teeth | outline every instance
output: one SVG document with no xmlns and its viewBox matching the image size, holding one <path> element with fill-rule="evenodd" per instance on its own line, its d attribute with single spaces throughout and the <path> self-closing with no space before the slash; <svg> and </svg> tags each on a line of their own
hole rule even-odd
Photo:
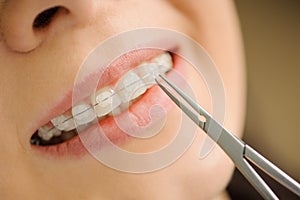
<svg viewBox="0 0 300 200">
<path fill-rule="evenodd" d="M 136 72 L 143 81 L 147 88 L 152 87 L 155 83 L 156 85 L 155 79 L 159 74 L 160 73 L 159 66 L 157 64 L 153 63 L 149 64 L 145 63 L 141 65 L 136 69 Z"/>
<path fill-rule="evenodd" d="M 95 94 L 91 95 L 91 101 L 93 106 L 94 104 L 94 109 L 98 117 L 103 117 L 111 112 L 115 109 L 121 104 L 121 100 L 118 94 L 115 93 L 113 89 L 109 87 L 105 87 L 97 91 Z"/>
<path fill-rule="evenodd" d="M 54 136 L 58 136 L 61 135 L 61 131 L 54 127 L 48 124 L 38 129 L 38 134 L 43 140 L 48 141 Z"/>
<path fill-rule="evenodd" d="M 163 74 L 167 72 L 172 69 L 172 64 L 173 66 L 171 54 L 167 53 L 164 53 L 153 59 L 151 63 L 144 63 L 142 64 L 135 70 L 138 75 L 140 76 L 143 81 L 147 86 L 147 88 L 149 88 L 156 84 L 155 78 L 161 73 Z"/>
<path fill-rule="evenodd" d="M 96 118 L 95 112 L 93 110 L 91 106 L 86 103 L 80 103 L 72 108 L 72 114 L 76 123 L 77 126 L 85 125 L 90 123 L 94 121 Z"/>
<path fill-rule="evenodd" d="M 116 108 L 111 112 L 107 115 L 109 116 L 115 116 L 121 114 L 123 109 L 122 108 L 122 103 L 120 106 Z"/>
<path fill-rule="evenodd" d="M 50 140 L 54 136 L 60 136 L 63 130 L 64 132 L 70 131 L 78 127 L 85 127 L 92 122 L 93 122 L 98 118 L 100 119 L 104 117 L 120 114 L 124 109 L 128 108 L 134 99 L 136 99 L 146 92 L 146 90 L 156 84 L 155 79 L 159 74 L 164 74 L 172 69 L 173 64 L 171 55 L 167 52 L 156 57 L 149 62 L 145 62 L 141 64 L 135 69 L 127 72 L 118 82 L 113 89 L 110 87 L 103 87 L 90 97 L 91 104 L 94 106 L 94 110 L 88 103 L 81 103 L 73 107 L 72 110 L 65 113 L 51 120 L 51 122 L 38 129 L 38 136 L 46 141 Z"/>
<path fill-rule="evenodd" d="M 118 93 L 123 103 L 127 103 L 134 99 L 135 99 L 140 96 L 144 93 L 146 92 L 147 88 L 146 86 L 140 77 L 133 71 L 128 71 L 119 81 L 115 89 Z"/>
<path fill-rule="evenodd" d="M 63 114 L 51 120 L 52 124 L 58 129 L 62 131 L 68 131 L 72 130 L 76 128 L 74 120 L 72 115 L 71 114 L 67 115 L 68 114 Z"/>
<path fill-rule="evenodd" d="M 172 57 L 169 53 L 165 53 L 153 59 L 153 62 L 157 63 L 159 66 L 160 73 L 165 73 L 172 69 L 173 64 Z"/>
</svg>

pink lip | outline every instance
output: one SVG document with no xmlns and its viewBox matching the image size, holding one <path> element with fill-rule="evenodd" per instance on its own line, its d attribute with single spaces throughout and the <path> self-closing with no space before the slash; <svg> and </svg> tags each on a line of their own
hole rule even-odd
<svg viewBox="0 0 300 200">
<path fill-rule="evenodd" d="M 114 63 L 104 72 L 98 85 L 99 88 L 114 82 L 122 75 L 129 70 L 135 67 L 140 63 L 146 60 L 149 60 L 163 52 L 160 50 L 140 50 L 138 58 L 135 53 L 126 55 L 127 60 L 125 65 L 122 59 Z M 146 123 L 150 121 L 149 114 L 144 110 L 149 110 L 153 104 L 158 104 L 167 111 L 173 106 L 173 105 L 167 96 L 156 86 L 154 86 L 145 93 L 142 98 L 131 106 L 129 110 L 135 117 L 134 121 L 138 124 Z M 46 154 L 51 157 L 59 158 L 72 157 L 79 158 L 87 154 L 87 151 L 80 138 L 77 136 L 61 144 L 49 146 L 39 146 L 31 145 L 32 148 L 38 152 L 44 155 Z M 105 119 L 100 121 L 99 123 L 104 133 L 111 142 L 116 143 L 123 143 L 130 137 L 120 129 L 112 116 Z M 44 115 L 41 119 L 35 126 L 35 130 L 48 122 L 53 118 L 59 115 L 70 108 L 72 104 L 72 90 L 69 90 L 65 96 L 56 103 L 48 113 Z M 183 71 L 182 66 L 178 61 L 180 60 L 178 56 L 174 55 L 173 57 L 174 69 L 181 72 Z M 99 71 L 89 75 L 85 80 L 99 79 Z M 89 87 L 89 81 L 82 81 L 79 86 L 83 88 Z M 95 126 L 94 126 L 89 129 L 79 134 L 88 135 Z M 125 112 L 120 115 L 124 115 L 127 113 Z M 82 94 L 88 96 L 89 94 Z"/>
</svg>

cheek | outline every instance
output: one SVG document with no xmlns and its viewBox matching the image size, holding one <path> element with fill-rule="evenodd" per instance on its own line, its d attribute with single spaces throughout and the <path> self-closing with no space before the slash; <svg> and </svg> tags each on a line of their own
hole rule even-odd
<svg viewBox="0 0 300 200">
<path fill-rule="evenodd" d="M 111 30 L 115 31 L 115 33 L 119 33 L 125 31 L 143 27 L 157 27 L 173 29 L 184 33 L 189 34 L 191 30 L 192 21 L 186 17 L 186 13 L 184 13 L 179 9 L 175 8 L 173 3 L 166 1 L 120 1 L 117 6 L 107 6 L 106 15 L 111 17 L 106 18 L 105 22 Z"/>
<path fill-rule="evenodd" d="M 208 156 L 203 159 L 199 159 L 198 155 L 202 144 L 204 139 L 204 133 L 199 133 L 191 149 L 187 152 L 186 156 L 179 161 L 179 166 L 181 161 L 182 163 L 183 169 L 180 170 L 184 172 L 177 180 L 181 187 L 186 189 L 186 193 L 190 195 L 190 199 L 211 199 L 221 193 L 225 188 L 229 181 L 234 167 L 231 161 L 222 151 L 219 147 L 215 146 L 212 152 Z"/>
</svg>

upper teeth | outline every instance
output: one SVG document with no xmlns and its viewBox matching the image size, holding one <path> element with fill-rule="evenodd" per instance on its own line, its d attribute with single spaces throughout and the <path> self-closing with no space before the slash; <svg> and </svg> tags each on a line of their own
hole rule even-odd
<svg viewBox="0 0 300 200">
<path fill-rule="evenodd" d="M 61 135 L 61 131 L 59 130 L 55 127 L 49 123 L 43 126 L 44 127 L 39 128 L 38 133 L 39 136 L 43 138 L 43 139 L 47 141 L 51 139 L 53 136 L 57 136 Z"/>
<path fill-rule="evenodd" d="M 138 76 L 139 75 L 132 70 L 128 72 L 118 81 L 118 82 L 115 87 L 115 90 L 118 91 L 117 93 L 120 97 L 123 103 L 127 103 L 134 99 L 135 99 L 140 96 L 144 93 L 146 92 L 147 88 L 145 84 L 142 79 Z"/>
<path fill-rule="evenodd" d="M 109 87 L 106 87 L 99 90 L 94 94 L 91 95 L 91 102 L 94 107 L 96 113 L 99 118 L 103 117 L 108 114 L 114 109 L 121 105 L 121 100 L 118 94 L 117 95 L 113 89 Z"/>
<path fill-rule="evenodd" d="M 50 127 L 46 125 L 38 129 L 38 135 L 45 140 L 50 140 L 54 136 L 60 135 L 62 131 L 69 131 L 74 129 L 79 126 L 83 126 L 93 121 L 98 118 L 102 118 L 108 115 L 119 113 L 120 108 L 124 109 L 128 107 L 131 101 L 139 97 L 146 92 L 147 89 L 155 84 L 155 79 L 159 74 L 163 74 L 167 72 L 172 68 L 173 64 L 171 55 L 167 52 L 156 57 L 149 62 L 145 62 L 141 64 L 136 68 L 127 72 L 117 83 L 114 88 L 107 86 L 100 89 L 90 96 L 91 103 L 94 107 L 94 111 L 88 103 L 80 103 L 72 108 L 72 116 L 70 111 L 63 114 L 51 120 L 51 122 L 54 126 Z"/>
<path fill-rule="evenodd" d="M 75 123 L 73 117 L 71 113 L 65 113 L 51 120 L 52 124 L 59 130 L 64 131 L 69 131 L 76 128 Z"/>
<path fill-rule="evenodd" d="M 72 110 L 72 115 L 74 116 L 74 120 L 76 123 L 77 127 L 88 124 L 89 123 L 93 122 L 96 118 L 96 117 L 95 113 L 90 105 L 86 103 L 79 103 L 79 104 L 73 107 Z"/>
</svg>

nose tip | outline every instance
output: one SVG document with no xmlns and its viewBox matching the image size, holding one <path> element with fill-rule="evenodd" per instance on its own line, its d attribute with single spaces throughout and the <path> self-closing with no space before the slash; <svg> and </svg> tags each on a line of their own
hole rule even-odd
<svg viewBox="0 0 300 200">
<path fill-rule="evenodd" d="M 1 25 L 3 35 L 6 45 L 12 50 L 18 52 L 30 52 L 42 44 L 49 36 L 51 32 L 57 34 L 61 31 L 65 31 L 71 28 L 82 27 L 89 24 L 94 17 L 95 11 L 95 5 L 94 0 L 49 0 L 45 1 L 35 0 L 24 0 L 22 1 L 12 1 L 8 3 L 2 16 L 3 18 Z"/>
</svg>

